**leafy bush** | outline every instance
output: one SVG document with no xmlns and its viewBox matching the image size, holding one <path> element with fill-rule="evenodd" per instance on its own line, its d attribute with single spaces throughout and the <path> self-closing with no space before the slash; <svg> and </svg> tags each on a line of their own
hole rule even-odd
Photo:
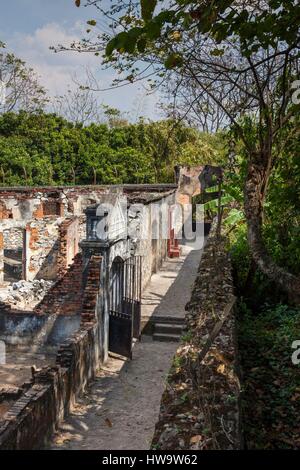
<svg viewBox="0 0 300 470">
<path fill-rule="evenodd" d="M 300 339 L 300 310 L 282 304 L 272 307 L 265 305 L 259 313 L 251 311 L 245 303 L 241 302 L 239 308 L 238 320 L 239 346 L 243 371 L 243 398 L 242 402 L 244 418 L 244 427 L 247 446 L 252 449 L 300 448 L 299 435 L 299 416 L 300 382 L 299 367 L 293 364 L 291 358 L 293 352 L 292 347 L 293 342 Z"/>
<path fill-rule="evenodd" d="M 28 113 L 21 111 L 17 113 L 7 113 L 0 115 L 0 186 L 21 185 L 46 185 L 57 184 L 62 185 L 85 184 L 159 183 L 174 182 L 174 166 L 179 163 L 192 164 L 207 163 L 207 158 L 212 163 L 220 161 L 223 157 L 222 137 L 199 132 L 194 129 L 168 121 L 146 123 L 141 120 L 137 125 L 130 124 L 114 127 L 104 124 L 91 124 L 86 127 L 73 124 L 63 118 L 53 114 L 37 113 Z"/>
</svg>

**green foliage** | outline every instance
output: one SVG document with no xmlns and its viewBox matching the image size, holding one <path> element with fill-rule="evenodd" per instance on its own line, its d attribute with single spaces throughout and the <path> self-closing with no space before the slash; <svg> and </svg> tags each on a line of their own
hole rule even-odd
<svg viewBox="0 0 300 470">
<path fill-rule="evenodd" d="M 173 165 L 183 162 L 187 164 L 206 162 L 207 154 L 213 160 L 222 159 L 221 139 L 208 134 L 203 135 L 195 130 L 184 126 L 177 126 L 171 121 L 164 121 L 148 123 L 141 121 L 137 124 L 132 125 L 122 119 L 118 110 L 107 108 L 108 125 L 93 123 L 86 127 L 75 125 L 60 117 L 53 114 L 38 113 L 32 114 L 24 112 L 14 113 L 7 113 L 0 115 L 0 185 L 5 186 L 15 185 L 88 184 L 105 184 L 174 182 Z"/>
<path fill-rule="evenodd" d="M 300 147 L 300 139 L 299 130 L 300 120 L 298 115 L 296 119 L 288 123 L 281 133 L 281 144 L 277 151 L 277 160 L 269 184 L 269 193 L 265 211 L 266 213 L 265 236 L 269 250 L 271 250 L 277 263 L 288 268 L 293 274 L 299 274 L 300 270 L 300 246 L 299 242 L 300 238 L 300 161 L 299 157 Z"/>
<path fill-rule="evenodd" d="M 266 201 L 264 207 L 264 219 L 263 236 L 268 251 L 276 263 L 297 276 L 300 272 L 300 170 L 299 153 L 300 149 L 299 128 L 299 116 L 287 123 L 281 131 L 279 143 L 274 152 L 276 156 L 274 167 L 271 173 Z M 240 292 L 243 292 L 248 275 L 248 271 L 251 265 L 247 240 L 246 227 L 241 227 L 243 215 L 238 212 L 243 209 L 243 189 L 247 160 L 243 145 L 237 142 L 237 171 L 227 175 L 226 192 L 235 197 L 239 204 L 235 211 L 227 214 L 230 222 L 241 216 L 241 223 L 237 223 L 236 229 L 230 233 L 230 240 L 232 257 L 236 274 L 236 279 Z M 274 287 L 258 269 L 252 274 L 251 285 L 251 291 L 245 292 L 245 295 L 254 299 L 254 303 L 258 304 L 270 297 L 276 302 L 276 298 L 279 294 Z M 254 132 L 249 127 L 249 135 Z"/>
<path fill-rule="evenodd" d="M 173 40 L 176 33 L 176 41 L 181 41 L 181 37 L 177 32 L 182 31 L 190 32 L 195 31 L 211 37 L 219 44 L 226 39 L 230 39 L 238 37 L 243 55 L 248 57 L 262 48 L 266 49 L 270 46 L 276 46 L 277 41 L 292 45 L 298 36 L 298 23 L 300 15 L 300 9 L 299 2 L 288 0 L 269 0 L 254 12 L 251 8 L 241 8 L 237 0 L 218 0 L 218 2 L 200 2 L 196 0 L 176 0 L 172 4 L 162 5 L 159 12 L 154 16 L 154 11 L 158 0 L 140 0 L 141 12 L 135 11 L 134 24 L 141 23 L 139 27 L 135 26 L 119 33 L 107 43 L 106 55 L 111 55 L 113 51 L 134 53 L 138 47 L 139 41 L 143 37 L 144 44 L 143 49 L 147 46 L 150 51 L 152 42 L 161 37 L 165 39 L 168 35 Z M 179 57 L 174 61 L 175 54 L 171 53 L 165 60 L 166 68 L 172 68 L 178 65 Z M 212 56 L 220 57 L 224 52 L 222 48 L 214 48 L 211 52 Z M 128 10 L 132 12 L 131 4 Z"/>
<path fill-rule="evenodd" d="M 204 204 L 204 210 L 209 210 L 215 212 L 216 212 L 218 208 L 219 200 L 217 199 L 213 199 L 215 200 L 208 201 L 208 202 Z M 234 201 L 234 199 L 230 196 L 222 196 L 220 201 L 221 205 L 221 207 L 225 207 L 226 206 L 230 203 Z"/>
<path fill-rule="evenodd" d="M 230 250 L 231 258 L 236 276 L 235 277 L 236 285 L 239 292 L 243 292 L 243 289 L 245 285 L 250 267 L 251 259 L 250 253 L 247 241 L 247 228 L 245 224 L 237 227 L 230 235 Z"/>
<path fill-rule="evenodd" d="M 43 110 L 49 101 L 46 90 L 40 85 L 38 77 L 33 69 L 27 66 L 25 62 L 17 57 L 13 54 L 6 51 L 4 43 L 0 41 L 0 80 L 5 83 L 5 100 L 0 102 L 0 112 L 6 112 L 20 110 L 25 110 L 33 112 L 40 110 Z"/>
<path fill-rule="evenodd" d="M 273 307 L 265 306 L 259 314 L 250 310 L 245 303 L 241 303 L 239 309 L 238 322 L 239 342 L 244 378 L 243 398 L 242 402 L 244 417 L 245 436 L 248 448 L 255 449 L 299 448 L 299 430 L 296 417 L 299 411 L 299 395 L 300 385 L 299 366 L 292 365 L 292 343 L 299 339 L 300 325 L 300 311 L 283 304 L 279 304 Z"/>
<path fill-rule="evenodd" d="M 188 343 L 192 342 L 192 341 L 194 337 L 194 332 L 190 330 L 188 331 L 183 334 L 182 333 L 181 340 L 183 342 Z"/>
<path fill-rule="evenodd" d="M 230 227 L 234 227 L 239 224 L 243 222 L 245 222 L 245 218 L 244 213 L 240 210 L 234 208 L 230 210 L 224 222 L 226 226 Z"/>
</svg>

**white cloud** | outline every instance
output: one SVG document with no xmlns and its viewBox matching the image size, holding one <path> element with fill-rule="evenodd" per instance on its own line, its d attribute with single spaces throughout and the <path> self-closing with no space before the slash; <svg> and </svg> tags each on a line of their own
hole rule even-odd
<svg viewBox="0 0 300 470">
<path fill-rule="evenodd" d="M 63 52 L 55 53 L 48 48 L 60 44 L 68 46 L 74 41 L 80 40 L 85 30 L 84 24 L 80 22 L 75 23 L 72 27 L 64 27 L 56 22 L 52 22 L 37 28 L 32 34 L 16 33 L 6 40 L 7 50 L 11 50 L 37 72 L 41 83 L 48 91 L 50 96 L 61 95 L 72 85 L 72 77 L 76 76 L 79 81 L 85 81 L 87 67 L 91 70 L 97 79 L 101 88 L 109 87 L 114 77 L 114 71 L 101 70 L 100 59 L 91 54 L 71 52 Z M 156 95 L 145 96 L 145 90 L 138 84 L 99 94 L 99 101 L 129 112 L 134 116 L 137 112 L 154 119 L 157 115 L 156 105 L 157 99 Z"/>
<path fill-rule="evenodd" d="M 71 52 L 64 52 L 56 53 L 50 49 L 50 46 L 55 46 L 59 44 L 68 45 L 74 41 L 78 41 L 81 37 L 81 25 L 77 24 L 71 29 L 66 30 L 56 23 L 49 23 L 40 28 L 36 29 L 32 34 L 15 33 L 8 42 L 7 48 L 13 50 L 15 54 L 27 62 L 37 73 L 40 76 L 42 84 L 48 89 L 51 95 L 59 94 L 63 93 L 71 81 L 74 74 L 82 76 L 85 72 L 85 68 L 91 65 L 92 61 L 92 57 L 87 54 L 79 54 Z"/>
</svg>

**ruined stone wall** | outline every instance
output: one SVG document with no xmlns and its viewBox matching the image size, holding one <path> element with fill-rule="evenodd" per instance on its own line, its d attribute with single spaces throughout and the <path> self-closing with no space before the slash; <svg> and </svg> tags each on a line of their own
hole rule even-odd
<svg viewBox="0 0 300 470">
<path fill-rule="evenodd" d="M 44 446 L 65 416 L 69 413 L 71 406 L 75 399 L 84 389 L 89 381 L 94 378 L 98 364 L 98 325 L 81 326 L 79 331 L 67 342 L 57 356 L 57 366 L 51 367 L 46 367 L 33 378 L 31 385 L 11 407 L 0 422 L 0 450 L 27 450 L 38 449 Z"/>
<path fill-rule="evenodd" d="M 178 186 L 176 197 L 177 202 L 180 204 L 187 204 L 191 203 L 192 197 L 193 197 L 201 193 L 201 187 L 199 177 L 204 167 L 205 166 L 193 167 L 186 167 L 180 167 Z"/>
<path fill-rule="evenodd" d="M 82 215 L 86 207 L 100 201 L 101 197 L 109 191 L 109 187 L 55 187 L 53 188 L 11 188 L 0 189 L 0 219 L 4 220 L 6 219 L 21 220 L 42 219 L 46 217 L 65 217 L 69 215 Z"/>
<path fill-rule="evenodd" d="M 105 195 L 122 192 L 130 198 L 132 194 L 140 194 L 140 190 L 147 195 L 146 202 L 149 207 L 149 195 L 156 194 L 157 203 L 163 200 L 164 194 L 170 187 L 162 185 L 150 186 L 128 186 L 115 187 L 108 186 L 86 187 L 25 188 L 6 188 L 0 189 L 0 234 L 5 230 L 4 248 L 5 244 L 12 249 L 16 247 L 26 247 L 23 256 L 23 275 L 26 280 L 40 279 L 55 280 L 58 274 L 57 264 L 61 265 L 60 248 L 60 236 L 59 227 L 65 218 L 77 216 L 79 220 L 76 233 L 61 234 L 68 246 L 66 248 L 67 266 L 76 254 L 77 239 L 80 241 L 86 238 L 86 225 L 84 211 L 90 205 L 101 202 Z M 140 250 L 145 259 L 144 265 L 145 269 L 144 277 L 146 286 L 152 272 L 156 271 L 159 267 L 166 254 L 166 242 L 160 238 L 156 241 L 152 241 L 150 231 L 152 227 L 151 215 L 148 215 L 143 231 L 148 230 L 146 237 L 140 244 Z M 3 256 L 0 256 L 0 283 L 3 279 Z M 24 235 L 24 245 L 22 239 Z"/>
<path fill-rule="evenodd" d="M 59 248 L 58 244 L 59 228 L 62 219 L 34 219 L 29 221 L 23 220 L 3 220 L 0 224 L 0 231 L 3 235 L 3 253 L 0 257 L 0 265 L 3 265 L 4 261 L 3 256 L 5 251 L 11 252 L 14 250 L 23 253 L 23 279 L 30 281 L 36 279 L 41 279 L 52 280 L 56 278 L 57 273 L 56 262 Z M 0 277 L 0 282 L 4 280 L 2 275 L 2 280 Z"/>
<path fill-rule="evenodd" d="M 35 279 L 56 280 L 60 270 L 66 270 L 78 252 L 78 246 L 80 234 L 79 225 L 79 220 L 70 218 L 67 219 L 47 217 L 42 219 L 33 219 L 27 222 L 10 220 L 1 222 L 0 231 L 3 235 L 3 239 L 2 246 L 3 250 L 15 250 L 22 251 L 25 245 L 25 251 L 23 255 L 25 279 L 30 281 Z M 4 251 L 0 256 L 2 266 Z"/>
<path fill-rule="evenodd" d="M 13 227 L 13 228 L 5 230 L 4 231 L 3 233 L 4 237 L 4 246 L 14 250 L 21 249 L 23 248 L 23 229 Z"/>
<path fill-rule="evenodd" d="M 72 218 L 68 218 L 62 222 L 59 228 L 59 252 L 57 260 L 57 269 L 60 276 L 64 274 L 68 268 L 79 251 L 79 239 L 80 235 L 79 230 L 79 219 L 76 217 Z"/>
<path fill-rule="evenodd" d="M 186 332 L 174 358 L 172 367 L 169 373 L 167 385 L 162 400 L 159 420 L 156 427 L 153 445 L 155 449 L 166 450 L 217 450 L 240 449 L 242 445 L 240 426 L 240 386 L 237 371 L 238 363 L 235 336 L 235 326 L 233 284 L 230 259 L 226 249 L 226 240 L 216 238 L 213 232 L 209 237 L 202 256 L 198 276 L 195 282 L 190 302 L 186 305 Z M 217 336 L 209 343 L 213 331 L 217 331 Z M 203 356 L 204 349 L 208 353 Z"/>
<path fill-rule="evenodd" d="M 37 333 L 42 327 L 46 321 L 46 317 L 38 316 L 30 312 L 24 313 L 19 313 L 16 315 L 12 315 L 10 311 L 7 312 L 2 310 L 0 313 L 0 340 L 4 341 L 6 345 L 32 345 L 36 337 Z"/>
<path fill-rule="evenodd" d="M 63 187 L 13 188 L 0 188 L 0 219 L 29 220 L 35 218 L 43 218 L 47 216 L 54 217 L 66 217 L 70 215 L 82 216 L 85 209 L 89 206 L 100 202 L 104 195 L 114 192 L 120 191 L 127 195 L 140 192 L 166 192 L 175 186 L 173 185 L 127 185 L 111 186 L 85 186 Z"/>
<path fill-rule="evenodd" d="M 100 353 L 99 348 L 99 324 L 97 320 L 97 310 L 99 289 L 95 286 L 99 286 L 101 267 L 101 257 L 92 257 L 89 264 L 89 273 L 83 303 L 82 323 L 80 329 L 68 340 L 61 346 L 57 354 L 56 366 L 43 368 L 40 372 L 35 373 L 30 383 L 26 385 L 21 397 L 16 401 L 4 415 L 0 421 L 0 450 L 24 450 L 39 449 L 45 445 L 62 420 L 69 412 L 71 406 L 86 387 L 89 381 L 93 379 L 99 366 Z"/>
<path fill-rule="evenodd" d="M 27 280 L 40 279 L 51 280 L 55 280 L 57 276 L 57 262 L 59 251 L 59 227 L 62 219 L 50 220 L 40 219 L 42 220 L 35 219 L 26 225 L 27 245 L 27 250 L 26 259 L 28 264 L 27 269 Z"/>
</svg>

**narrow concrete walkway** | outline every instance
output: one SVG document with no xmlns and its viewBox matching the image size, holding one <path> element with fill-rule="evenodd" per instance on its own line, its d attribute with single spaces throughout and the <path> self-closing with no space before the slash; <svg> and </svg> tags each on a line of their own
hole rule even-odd
<svg viewBox="0 0 300 470">
<path fill-rule="evenodd" d="M 185 305 L 190 300 L 191 292 L 200 262 L 202 250 L 193 250 L 187 246 L 181 246 L 182 253 L 181 258 L 169 259 L 165 261 L 159 272 L 153 275 L 150 282 L 142 296 L 142 318 L 150 318 L 151 316 L 160 317 L 185 318 Z"/>
<path fill-rule="evenodd" d="M 153 342 L 151 337 L 143 336 L 141 342 L 135 343 L 132 361 L 111 357 L 106 365 L 100 370 L 96 379 L 85 396 L 78 403 L 70 416 L 53 439 L 50 449 L 91 450 L 146 450 L 150 447 L 159 412 L 161 397 L 165 387 L 166 378 L 175 352 L 178 347 L 178 343 L 167 343 Z M 184 306 L 190 297 L 192 285 L 196 276 L 201 256 L 201 251 L 192 251 L 184 246 L 183 256 L 179 259 L 165 262 L 160 272 L 154 275 L 144 294 L 143 299 L 142 316 L 148 316 L 155 315 L 184 317 Z"/>
</svg>

